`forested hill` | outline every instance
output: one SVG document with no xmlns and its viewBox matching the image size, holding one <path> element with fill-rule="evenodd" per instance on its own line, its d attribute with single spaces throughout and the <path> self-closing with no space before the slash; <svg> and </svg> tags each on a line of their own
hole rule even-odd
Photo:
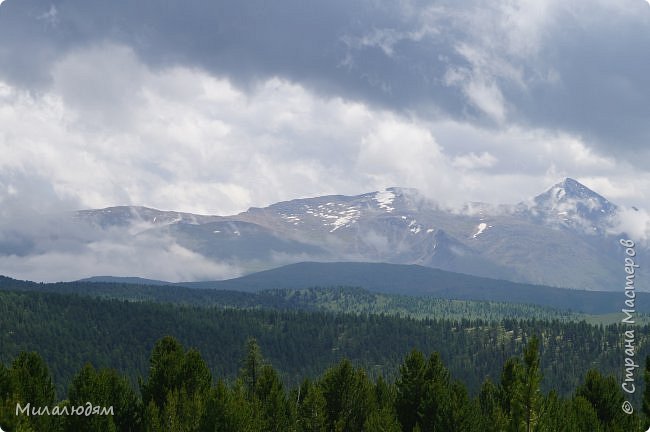
<svg viewBox="0 0 650 432">
<path fill-rule="evenodd" d="M 379 263 L 339 262 L 322 263 L 316 262 L 302 262 L 251 274 L 230 280 L 198 282 L 184 282 L 176 284 L 189 287 L 254 292 L 280 288 L 297 289 L 318 286 L 322 287 L 345 286 L 361 287 L 372 292 L 417 296 L 428 296 L 447 299 L 472 300 L 506 302 L 522 304 L 532 304 L 593 314 L 619 312 L 625 298 L 624 289 L 625 275 L 621 268 L 621 288 L 612 287 L 613 291 L 598 291 L 570 289 L 528 284 L 468 275 L 415 265 L 406 265 Z M 650 293 L 636 292 L 638 310 L 650 311 Z"/>
<path fill-rule="evenodd" d="M 498 380 L 503 361 L 521 350 L 523 343 L 534 333 L 541 338 L 541 355 L 545 389 L 555 389 L 562 395 L 573 390 L 588 368 L 595 367 L 606 373 L 621 374 L 622 344 L 622 327 L 614 325 L 604 327 L 572 322 L 506 319 L 500 322 L 487 322 L 479 320 L 414 319 L 391 316 L 338 314 L 318 312 L 243 310 L 118 301 L 50 293 L 1 291 L 0 299 L 0 360 L 6 364 L 23 351 L 36 351 L 42 354 L 52 369 L 59 391 L 63 393 L 74 372 L 88 361 L 98 367 L 112 367 L 126 374 L 133 380 L 147 371 L 146 355 L 157 339 L 167 335 L 175 336 L 185 345 L 198 348 L 203 354 L 210 369 L 226 377 L 234 377 L 246 338 L 255 336 L 285 381 L 294 384 L 303 378 L 319 374 L 328 365 L 345 357 L 366 368 L 371 375 L 395 376 L 400 357 L 415 347 L 425 352 L 438 351 L 451 370 L 474 392 L 487 376 Z M 638 358 L 643 358 L 647 352 L 648 326 L 636 328 Z"/>
<path fill-rule="evenodd" d="M 109 299 L 115 299 L 141 302 L 146 301 L 207 307 L 214 306 L 234 308 L 288 310 L 323 311 L 351 313 L 366 313 L 398 315 L 420 318 L 462 318 L 498 321 L 504 318 L 525 318 L 569 320 L 578 321 L 583 319 L 612 321 L 609 317 L 593 317 L 573 312 L 534 305 L 498 302 L 441 299 L 425 296 L 420 297 L 391 294 L 374 293 L 361 288 L 349 287 L 319 287 L 299 289 L 279 289 L 260 291 L 256 293 L 222 290 L 188 288 L 181 286 L 157 286 L 137 284 L 96 282 L 77 282 L 42 284 L 0 277 L 0 290 L 34 291 L 81 295 Z"/>
</svg>

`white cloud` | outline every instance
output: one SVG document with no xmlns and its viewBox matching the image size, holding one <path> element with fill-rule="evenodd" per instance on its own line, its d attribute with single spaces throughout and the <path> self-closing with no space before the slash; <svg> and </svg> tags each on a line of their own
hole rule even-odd
<svg viewBox="0 0 650 432">
<path fill-rule="evenodd" d="M 625 233 L 632 239 L 643 244 L 647 244 L 647 241 L 650 236 L 650 213 L 644 209 L 637 209 L 626 207 L 621 207 L 617 215 L 617 219 L 615 224 L 611 230 L 612 234 Z"/>
<path fill-rule="evenodd" d="M 313 94 L 303 86 L 278 78 L 264 80 L 244 92 L 227 80 L 196 69 L 178 67 L 156 70 L 144 66 L 130 50 L 122 46 L 100 45 L 67 56 L 54 68 L 52 89 L 37 95 L 0 83 L 0 148 L 1 152 L 0 199 L 8 199 L 9 189 L 13 195 L 42 194 L 34 203 L 60 200 L 91 208 L 122 204 L 142 205 L 208 214 L 228 214 L 290 198 L 328 193 L 358 193 L 390 186 L 410 186 L 428 190 L 440 201 L 474 200 L 512 202 L 538 192 L 562 176 L 605 178 L 616 174 L 618 162 L 595 152 L 577 137 L 561 133 L 512 126 L 498 130 L 484 129 L 469 123 L 422 119 L 375 108 L 359 102 Z M 49 186 L 28 192 L 25 180 L 38 177 Z M 494 192 L 493 181 L 500 185 L 517 177 L 518 188 L 504 187 L 501 193 Z"/>
<path fill-rule="evenodd" d="M 490 168 L 496 164 L 497 160 L 494 156 L 487 152 L 483 152 L 477 155 L 476 153 L 472 152 L 454 158 L 452 164 L 453 166 L 458 168 L 470 170 L 480 168 Z"/>
<path fill-rule="evenodd" d="M 175 280 L 216 278 L 236 275 L 239 269 L 194 254 L 167 239 L 158 245 L 140 240 L 135 241 L 65 231 L 58 237 L 73 239 L 60 242 L 49 241 L 43 213 L 126 204 L 210 214 L 229 214 L 287 199 L 333 193 L 354 194 L 395 186 L 416 187 L 443 205 L 458 206 L 467 201 L 513 203 L 526 199 L 566 176 L 579 178 L 611 200 L 650 209 L 645 191 L 650 184 L 650 175 L 592 149 L 579 137 L 562 132 L 513 126 L 491 129 L 464 122 L 399 113 L 352 100 L 320 95 L 297 83 L 277 77 L 261 80 L 246 90 L 236 87 L 231 81 L 198 69 L 178 66 L 155 70 L 143 64 L 128 47 L 106 44 L 72 53 L 54 66 L 52 86 L 43 92 L 27 92 L 0 81 L 0 242 L 16 242 L 30 252 L 23 256 L 0 256 L 0 273 L 40 280 L 72 279 L 96 274 L 137 275 Z M 489 88 L 468 95 L 497 121 L 507 117 L 503 101 L 491 94 Z M 645 232 L 647 223 L 635 213 L 624 222 L 638 233 Z M 27 214 L 41 227 L 26 226 L 36 234 L 15 229 L 24 223 Z M 30 242 L 41 243 L 40 249 L 30 250 Z"/>
<path fill-rule="evenodd" d="M 48 11 L 41 14 L 37 16 L 37 19 L 40 20 L 44 21 L 46 23 L 51 26 L 55 26 L 59 23 L 58 16 L 58 12 L 57 8 L 53 5 L 50 5 Z"/>
<path fill-rule="evenodd" d="M 119 243 L 107 240 L 89 243 L 83 251 L 51 250 L 24 256 L 10 255 L 0 255 L 0 273 L 14 278 L 48 282 L 65 281 L 100 275 L 123 276 L 138 276 L 147 278 L 160 279 L 172 282 L 184 281 L 225 279 L 241 275 L 241 270 L 234 266 L 218 263 L 186 249 L 173 242 L 161 241 L 154 245 L 138 244 L 124 240 Z"/>
<path fill-rule="evenodd" d="M 403 41 L 418 42 L 426 38 L 439 34 L 438 30 L 430 24 L 422 23 L 417 29 L 406 31 L 402 31 L 391 28 L 375 28 L 369 33 L 360 37 L 345 36 L 341 39 L 348 47 L 357 49 L 367 47 L 375 47 L 381 49 L 384 54 L 389 57 L 393 57 L 395 52 L 395 46 Z"/>
</svg>

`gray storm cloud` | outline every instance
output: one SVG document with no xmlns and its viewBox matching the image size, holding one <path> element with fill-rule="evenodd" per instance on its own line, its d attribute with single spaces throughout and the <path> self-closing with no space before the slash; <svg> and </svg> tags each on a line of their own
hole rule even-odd
<svg viewBox="0 0 650 432">
<path fill-rule="evenodd" d="M 4 126 L 0 139 L 0 202 L 18 196 L 42 212 L 58 201 L 67 203 L 67 209 L 107 207 L 113 205 L 138 205 L 208 214 L 229 214 L 287 199 L 335 193 L 356 194 L 396 185 L 417 188 L 443 204 L 459 205 L 467 201 L 517 202 L 539 192 L 564 176 L 585 177 L 605 186 L 608 198 L 643 201 L 647 176 L 624 162 L 593 149 L 578 137 L 558 131 L 508 126 L 495 130 L 471 123 L 447 119 L 427 119 L 355 100 L 315 92 L 308 87 L 279 77 L 256 81 L 256 85 L 243 90 L 228 79 L 188 65 L 157 68 L 145 64 L 129 46 L 103 43 L 73 50 L 51 66 L 52 81 L 46 90 L 30 91 L 15 84 L 0 82 L 0 120 Z"/>
<path fill-rule="evenodd" d="M 36 222 L 60 211 L 116 205 L 138 205 L 208 214 L 230 214 L 287 199 L 336 193 L 352 195 L 393 186 L 415 187 L 441 204 L 457 208 L 467 201 L 514 203 L 535 195 L 564 176 L 575 177 L 616 203 L 650 209 L 647 142 L 650 138 L 650 64 L 644 54 L 650 44 L 650 6 L 641 0 L 616 2 L 502 1 L 492 2 L 348 1 L 171 1 L 5 0 L 0 6 L 0 242 L 20 253 L 0 258 L 0 271 L 15 268 L 15 275 L 46 275 L 67 259 L 86 258 L 88 267 L 115 274 L 132 274 L 129 260 L 119 260 L 118 245 L 104 234 L 61 231 L 56 241 Z M 193 257 L 173 242 L 162 245 L 130 240 L 135 256 L 148 256 L 147 268 L 170 262 L 168 279 L 237 273 L 233 269 Z M 627 212 L 622 221 L 629 231 L 645 233 L 647 222 L 637 214 Z"/>
<path fill-rule="evenodd" d="M 70 51 L 102 40 L 130 46 L 146 62 L 155 66 L 178 64 L 199 66 L 245 87 L 274 76 L 284 77 L 322 94 L 334 94 L 397 110 L 416 110 L 422 114 L 461 119 L 495 127 L 508 121 L 538 128 L 558 129 L 587 138 L 592 146 L 635 162 L 644 151 L 650 135 L 648 93 L 650 86 L 650 65 L 643 54 L 650 43 L 650 8 L 641 0 L 614 2 L 561 1 L 437 2 L 410 1 L 390 2 L 362 1 L 353 4 L 343 1 L 313 3 L 295 0 L 241 2 L 237 1 L 131 2 L 8 0 L 0 12 L 0 37 L 5 48 L 0 53 L 0 69 L 5 78 L 30 86 L 51 81 L 51 66 Z M 620 154 L 619 147 L 634 151 L 638 155 Z"/>
</svg>

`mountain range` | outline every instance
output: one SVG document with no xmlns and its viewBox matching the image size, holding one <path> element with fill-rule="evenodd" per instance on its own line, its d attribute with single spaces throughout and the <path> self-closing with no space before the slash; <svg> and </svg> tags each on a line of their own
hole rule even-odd
<svg viewBox="0 0 650 432">
<path fill-rule="evenodd" d="M 468 203 L 460 209 L 445 209 L 415 189 L 395 188 L 354 196 L 332 195 L 280 202 L 264 208 L 252 208 L 237 215 L 225 216 L 208 216 L 131 206 L 79 211 L 72 215 L 76 223 L 97 228 L 129 230 L 130 235 L 147 238 L 170 237 L 181 246 L 212 260 L 236 265 L 248 273 L 305 261 L 328 262 L 378 262 L 398 264 L 413 264 L 461 273 L 526 283 L 591 290 L 616 290 L 624 286 L 623 249 L 617 241 L 624 234 L 616 231 L 618 207 L 602 196 L 573 179 L 567 178 L 527 202 L 510 205 L 495 205 L 483 203 Z M 648 254 L 644 248 L 637 251 L 639 261 Z"/>
</svg>

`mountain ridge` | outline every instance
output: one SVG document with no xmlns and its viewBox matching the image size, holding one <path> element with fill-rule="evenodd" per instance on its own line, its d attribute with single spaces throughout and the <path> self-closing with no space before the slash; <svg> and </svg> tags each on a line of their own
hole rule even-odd
<svg viewBox="0 0 650 432">
<path fill-rule="evenodd" d="M 0 289 L 13 290 L 41 291 L 118 298 L 131 296 L 139 301 L 158 298 L 163 302 L 173 301 L 182 303 L 189 301 L 209 304 L 213 296 L 219 297 L 221 293 L 257 294 L 279 290 L 301 290 L 315 288 L 353 287 L 362 289 L 372 293 L 452 300 L 482 301 L 539 306 L 590 314 L 619 313 L 626 297 L 623 293 L 608 291 L 596 291 L 576 290 L 511 282 L 450 272 L 412 264 L 406 265 L 378 263 L 333 263 L 303 262 L 263 271 L 236 278 L 218 281 L 188 282 L 176 282 L 155 281 L 153 285 L 143 283 L 141 278 L 132 283 L 129 278 L 99 278 L 46 284 L 22 281 L 0 276 Z M 636 301 L 638 310 L 650 310 L 650 293 L 639 292 Z"/>
<path fill-rule="evenodd" d="M 277 202 L 266 207 L 253 207 L 234 215 L 203 215 L 125 206 L 75 212 L 71 221 L 83 232 L 97 232 L 111 240 L 117 231 L 123 239 L 134 238 L 146 245 L 155 244 L 161 239 L 216 264 L 232 267 L 240 275 L 304 261 L 333 262 L 367 262 L 418 265 L 477 276 L 534 284 L 590 290 L 615 290 L 622 280 L 622 252 L 614 229 L 619 207 L 572 178 L 566 178 L 528 201 L 512 205 L 480 203 L 468 203 L 459 209 L 446 209 L 415 189 L 395 187 L 353 196 L 331 195 Z M 649 255 L 646 246 L 637 249 L 640 262 Z M 150 272 L 141 276 L 151 279 L 163 279 Z M 639 275 L 648 275 L 643 266 Z"/>
</svg>

